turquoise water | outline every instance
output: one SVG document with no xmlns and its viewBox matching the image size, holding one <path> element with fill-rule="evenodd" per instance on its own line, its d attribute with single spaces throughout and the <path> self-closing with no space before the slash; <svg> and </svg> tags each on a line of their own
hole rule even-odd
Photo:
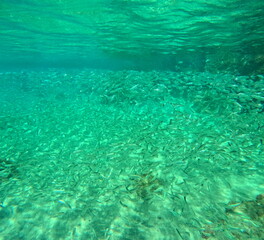
<svg viewBox="0 0 264 240">
<path fill-rule="evenodd" d="M 139 0 L 63 1 L 9 1 L 5 0 L 0 3 L 0 162 L 0 240 L 201 240 L 251 239 L 256 240 L 264 238 L 264 57 L 263 48 L 264 4 L 259 1 L 177 1 Z"/>
<path fill-rule="evenodd" d="M 56 67 L 77 68 L 82 67 L 143 70 L 162 69 L 176 71 L 183 70 L 214 71 L 236 70 L 244 74 L 250 74 L 263 67 L 264 17 L 264 11 L 263 2 L 254 0 L 247 1 L 239 0 L 198 0 L 194 1 L 188 0 L 179 1 L 173 0 L 93 0 L 89 1 L 77 0 L 73 1 L 65 0 L 44 0 L 40 2 L 35 0 L 2 0 L 0 4 L 0 40 L 1 68 L 37 68 Z"/>
</svg>

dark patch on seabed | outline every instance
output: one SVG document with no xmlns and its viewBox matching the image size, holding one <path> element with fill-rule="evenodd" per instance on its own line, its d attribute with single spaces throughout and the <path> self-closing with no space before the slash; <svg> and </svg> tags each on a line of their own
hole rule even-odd
<svg viewBox="0 0 264 240">
<path fill-rule="evenodd" d="M 9 240 L 28 239 L 65 239 L 154 240 L 167 239 L 176 240 L 207 239 L 211 240 L 228 239 L 264 239 L 263 173 L 264 169 L 263 159 L 264 113 L 264 75 L 238 76 L 223 73 L 219 74 L 188 72 L 184 73 L 155 71 L 146 72 L 130 71 L 104 71 L 90 69 L 77 71 L 62 71 L 54 70 L 39 72 L 6 72 L 0 74 L 0 229 L 1 239 Z"/>
</svg>

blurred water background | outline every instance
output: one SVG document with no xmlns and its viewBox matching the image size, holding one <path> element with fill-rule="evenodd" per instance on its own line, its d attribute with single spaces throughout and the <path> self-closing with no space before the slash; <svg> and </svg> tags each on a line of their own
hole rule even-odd
<svg viewBox="0 0 264 240">
<path fill-rule="evenodd" d="M 78 67 L 92 67 L 112 69 L 121 69 L 126 68 L 144 70 L 154 69 L 179 70 L 232 70 L 247 74 L 258 71 L 263 67 L 263 58 L 264 26 L 263 22 L 264 10 L 262 1 L 224 0 L 220 1 L 214 0 L 205 1 L 201 0 L 194 1 L 186 0 L 181 1 L 171 0 L 162 1 L 158 0 L 93 0 L 89 1 L 49 0 L 37 1 L 29 0 L 17 1 L 2 0 L 0 4 L 0 30 L 1 36 L 0 40 L 1 68 L 32 68 L 61 67 L 71 68 Z"/>
</svg>

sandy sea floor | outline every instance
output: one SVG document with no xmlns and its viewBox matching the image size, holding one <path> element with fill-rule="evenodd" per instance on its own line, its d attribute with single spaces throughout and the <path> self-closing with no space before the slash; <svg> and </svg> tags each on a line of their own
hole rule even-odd
<svg viewBox="0 0 264 240">
<path fill-rule="evenodd" d="M 235 76 L 226 74 L 119 71 L 84 70 L 80 71 L 66 71 L 51 70 L 44 72 L 8 72 L 0 74 L 0 240 L 11 240 L 176 240 L 264 239 L 264 80 L 264 76 Z"/>
</svg>

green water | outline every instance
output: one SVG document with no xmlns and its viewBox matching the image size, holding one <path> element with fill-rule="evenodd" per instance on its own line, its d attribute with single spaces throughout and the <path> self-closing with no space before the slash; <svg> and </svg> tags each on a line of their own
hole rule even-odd
<svg viewBox="0 0 264 240">
<path fill-rule="evenodd" d="M 150 0 L 52 1 L 14 1 L 2 0 L 0 4 L 0 192 L 0 240 L 228 240 L 247 239 L 256 240 L 264 238 L 264 54 L 264 5 L 261 1 L 166 1 Z"/>
<path fill-rule="evenodd" d="M 60 67 L 73 68 L 86 67 L 123 69 L 124 68 L 144 70 L 154 69 L 203 71 L 208 70 L 236 70 L 245 74 L 250 74 L 263 66 L 264 18 L 264 5 L 262 1 L 226 0 L 198 0 L 194 1 L 188 0 L 179 1 L 175 0 L 93 0 L 89 1 L 49 0 L 38 1 L 30 0 L 2 0 L 0 4 L 0 40 L 1 68 L 33 68 Z"/>
</svg>

